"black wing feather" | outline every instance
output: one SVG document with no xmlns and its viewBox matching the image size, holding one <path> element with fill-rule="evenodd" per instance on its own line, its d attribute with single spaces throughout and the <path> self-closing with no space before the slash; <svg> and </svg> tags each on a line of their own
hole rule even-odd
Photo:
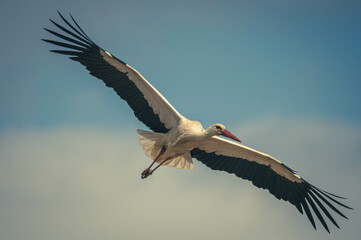
<svg viewBox="0 0 361 240">
<path fill-rule="evenodd" d="M 118 95 L 127 102 L 134 112 L 135 116 L 148 127 L 155 132 L 165 133 L 169 131 L 160 120 L 158 115 L 154 113 L 153 109 L 149 105 L 141 91 L 136 86 L 128 77 L 128 72 L 121 72 L 104 60 L 100 53 L 101 48 L 92 41 L 78 25 L 72 16 L 71 17 L 75 25 L 75 27 L 59 13 L 60 17 L 71 30 L 67 29 L 59 24 L 50 19 L 51 22 L 63 32 L 59 33 L 48 29 L 44 29 L 56 37 L 66 41 L 65 42 L 43 39 L 42 40 L 57 46 L 63 47 L 65 50 L 51 50 L 52 52 L 69 56 L 73 60 L 79 62 L 86 67 L 90 74 L 102 80 L 108 87 L 113 88 Z M 116 59 L 124 64 L 125 64 L 122 60 Z M 69 36 L 63 35 L 68 34 Z"/>
<path fill-rule="evenodd" d="M 325 205 L 341 216 L 347 218 L 344 214 L 343 214 L 333 205 L 325 198 L 327 198 L 339 205 L 346 208 L 353 209 L 334 199 L 334 197 L 343 198 L 338 196 L 317 188 L 303 179 L 300 183 L 291 181 L 275 172 L 270 166 L 262 165 L 245 159 L 220 155 L 213 153 L 208 153 L 203 150 L 196 148 L 191 151 L 192 157 L 197 159 L 207 166 L 214 170 L 219 170 L 234 174 L 238 177 L 251 181 L 256 186 L 267 190 L 278 199 L 281 199 L 289 202 L 296 207 L 302 215 L 304 211 L 315 230 L 316 226 L 311 210 L 313 211 L 325 229 L 329 232 L 327 224 L 319 209 L 321 209 L 325 215 L 335 226 L 339 228 L 338 225 L 326 208 Z M 296 172 L 283 164 L 281 164 L 294 174 Z"/>
</svg>

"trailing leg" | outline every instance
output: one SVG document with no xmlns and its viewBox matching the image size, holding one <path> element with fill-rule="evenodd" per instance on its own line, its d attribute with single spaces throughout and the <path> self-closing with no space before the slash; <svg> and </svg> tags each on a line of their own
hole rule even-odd
<svg viewBox="0 0 361 240">
<path fill-rule="evenodd" d="M 166 161 L 164 161 L 153 170 L 150 169 L 159 158 L 159 157 L 163 155 L 166 150 L 166 148 L 164 145 L 158 155 L 149 167 L 144 170 L 141 175 L 142 180 L 143 179 L 147 177 L 152 174 L 152 172 L 156 169 L 162 164 L 165 162 Z"/>
</svg>

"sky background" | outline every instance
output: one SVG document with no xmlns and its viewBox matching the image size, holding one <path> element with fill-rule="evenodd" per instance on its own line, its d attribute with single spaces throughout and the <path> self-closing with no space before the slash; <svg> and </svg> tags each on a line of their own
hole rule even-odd
<svg viewBox="0 0 361 240">
<path fill-rule="evenodd" d="M 221 239 L 359 239 L 361 218 L 359 204 L 361 200 L 361 107 L 361 1 L 84 1 L 14 1 L 2 0 L 0 10 L 0 73 L 0 239 L 17 240 L 74 239 Z M 345 202 L 356 210 L 344 212 L 350 220 L 335 216 L 342 230 L 332 226 L 330 235 L 318 223 L 319 229 L 315 232 L 305 216 L 300 215 L 296 208 L 245 181 L 225 173 L 212 171 L 199 162 L 195 162 L 196 170 L 186 171 L 163 167 L 146 180 L 140 180 L 140 173 L 150 164 L 137 142 L 136 128 L 147 128 L 137 121 L 128 106 L 110 89 L 106 88 L 102 82 L 89 75 L 81 65 L 61 56 L 50 53 L 51 46 L 39 39 L 53 37 L 41 28 L 56 29 L 47 18 L 60 22 L 56 9 L 67 15 L 70 11 L 90 37 L 100 46 L 137 69 L 186 117 L 201 121 L 204 127 L 218 122 L 222 123 L 248 146 L 273 155 L 316 186 L 348 198 Z"/>
</svg>

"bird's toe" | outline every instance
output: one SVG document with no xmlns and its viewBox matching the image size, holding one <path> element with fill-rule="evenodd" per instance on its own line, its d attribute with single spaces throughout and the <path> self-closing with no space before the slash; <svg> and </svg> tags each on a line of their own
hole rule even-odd
<svg viewBox="0 0 361 240">
<path fill-rule="evenodd" d="M 148 168 L 144 170 L 141 175 L 141 179 L 147 178 L 148 176 L 152 174 L 152 171 Z"/>
</svg>

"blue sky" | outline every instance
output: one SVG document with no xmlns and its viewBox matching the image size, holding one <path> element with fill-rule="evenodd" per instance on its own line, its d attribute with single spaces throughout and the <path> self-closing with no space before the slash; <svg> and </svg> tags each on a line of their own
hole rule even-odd
<svg viewBox="0 0 361 240">
<path fill-rule="evenodd" d="M 265 1 L 179 2 L 115 1 L 100 4 L 96 1 L 55 4 L 47 1 L 14 3 L 3 4 L 1 19 L 3 53 L 1 59 L 3 69 L 0 110 L 2 117 L 0 121 L 1 130 L 16 127 L 30 127 L 56 126 L 66 124 L 118 126 L 119 121 L 130 123 L 134 121 L 132 117 L 123 118 L 125 106 L 110 89 L 102 88 L 102 84 L 86 74 L 82 68 L 64 58 L 47 52 L 50 46 L 38 40 L 50 36 L 41 28 L 52 27 L 47 18 L 58 19 L 56 8 L 66 14 L 70 11 L 92 38 L 101 46 L 139 70 L 144 75 L 185 115 L 209 124 L 218 121 L 229 123 L 251 120 L 267 114 L 276 114 L 298 116 L 310 116 L 338 121 L 361 122 L 360 102 L 361 48 L 356 47 L 361 42 L 360 29 L 360 4 L 334 1 L 306 2 L 289 1 L 269 2 Z M 97 94 L 90 100 L 86 94 Z"/>
<path fill-rule="evenodd" d="M 60 199 L 59 193 L 73 194 L 83 187 L 75 172 L 87 161 L 80 161 L 90 146 L 99 150 L 93 154 L 106 154 L 101 164 L 95 158 L 90 165 L 100 167 L 106 163 L 110 164 L 101 174 L 95 168 L 83 175 L 92 182 L 96 176 L 106 176 L 108 170 L 122 167 L 116 162 L 124 146 L 108 155 L 98 145 L 106 147 L 105 142 L 115 140 L 137 152 L 131 154 L 133 174 L 114 177 L 118 182 L 136 176 L 148 163 L 137 143 L 135 130 L 144 126 L 136 121 L 130 109 L 112 90 L 105 87 L 103 83 L 89 75 L 82 66 L 64 57 L 49 53 L 50 46 L 39 39 L 51 37 L 42 27 L 55 29 L 47 18 L 59 21 L 56 9 L 67 15 L 70 11 L 85 31 L 97 44 L 137 69 L 186 117 L 201 121 L 205 127 L 217 122 L 223 123 L 243 140 L 244 144 L 274 155 L 289 166 L 299 170 L 328 190 L 347 195 L 354 208 L 361 196 L 358 184 L 360 177 L 352 176 L 360 171 L 361 127 L 361 47 L 361 3 L 357 1 L 117 1 L 3 1 L 0 10 L 1 49 L 0 108 L 0 162 L 2 169 L 16 169 L 29 164 L 33 161 L 39 166 L 37 178 L 25 169 L 7 176 L 0 189 L 5 200 L 0 206 L 10 211 L 1 222 L 8 226 L 24 228 L 24 236 L 40 239 L 31 229 L 38 229 L 30 223 L 10 221 L 12 216 L 22 215 L 13 199 L 30 207 L 23 210 L 31 217 L 39 217 L 31 209 L 36 206 L 46 212 L 43 205 L 39 205 L 21 185 L 26 181 L 32 189 L 41 186 L 41 177 L 46 178 L 48 169 L 59 169 L 71 175 L 64 183 L 56 172 L 54 183 L 62 186 L 62 191 L 50 193 Z M 244 195 L 235 195 L 229 187 L 221 188 L 222 184 L 245 187 L 239 180 L 218 174 L 214 176 L 205 167 L 197 164 L 201 177 L 193 177 L 192 190 L 197 189 L 197 180 L 204 191 L 199 200 L 215 197 L 214 206 L 225 199 L 216 198 L 204 179 L 219 179 L 219 190 L 226 196 L 244 199 Z M 50 228 L 69 239 L 89 238 L 85 230 L 66 235 L 56 223 L 71 217 L 65 213 L 62 219 L 57 219 L 57 211 L 78 206 L 81 202 L 58 203 L 54 198 L 49 207 L 54 224 Z M 303 231 L 308 237 L 326 238 L 322 231 L 314 232 L 305 220 L 289 207 L 282 217 L 286 219 L 299 217 L 300 230 L 294 227 L 286 234 L 299 236 Z M 180 182 L 196 173 L 181 173 L 164 168 L 171 172 L 153 181 L 170 178 L 169 187 L 180 187 L 173 194 L 192 194 Z M 345 229 L 335 230 L 337 239 L 360 235 L 360 231 L 356 226 L 361 220 L 355 213 L 350 221 L 340 221 Z M 147 192 L 152 186 L 162 197 L 166 196 L 166 190 L 152 184 L 136 181 L 136 186 Z M 102 186 L 96 185 L 78 198 L 88 199 L 100 192 L 111 195 L 112 191 L 102 192 Z M 10 227 L 0 232 L 9 239 L 21 239 Z M 250 198 L 267 195 L 264 191 L 253 190 L 249 183 L 247 188 Z M 61 164 L 64 155 L 76 163 L 73 169 Z M 212 217 L 204 208 L 205 214 L 193 213 L 200 222 Z M 107 229 L 95 224 L 91 229 L 99 237 Z M 49 200 L 43 188 L 34 198 L 43 201 Z M 178 222 L 185 217 L 176 213 L 169 217 Z M 159 220 L 168 215 L 164 212 L 153 212 Z M 109 240 L 120 235 L 115 225 Z M 281 208 L 286 204 L 275 201 L 269 205 Z M 120 218 L 110 212 L 103 218 L 112 219 Z M 112 180 L 101 182 L 111 189 Z M 48 220 L 45 214 L 39 219 L 39 224 Z M 265 198 L 261 205 L 267 205 L 271 198 Z M 280 218 L 282 226 L 291 222 Z M 196 236 L 210 238 L 201 231 Z M 42 237 L 46 240 L 49 233 L 44 230 Z M 74 148 L 62 146 L 69 141 Z M 262 237 L 257 235 L 249 235 L 249 239 Z M 112 204 L 103 202 L 97 208 Z M 232 218 L 230 212 L 221 216 Z M 220 233 L 230 231 L 226 226 Z M 27 196 L 20 201 L 16 196 Z M 76 159 L 70 152 L 78 153 Z M 20 174 L 29 178 L 21 180 Z M 133 139 L 127 143 L 122 139 Z M 131 191 L 125 187 L 121 191 Z M 98 211 L 92 217 L 97 218 Z M 206 229 L 206 224 L 199 229 Z"/>
</svg>

